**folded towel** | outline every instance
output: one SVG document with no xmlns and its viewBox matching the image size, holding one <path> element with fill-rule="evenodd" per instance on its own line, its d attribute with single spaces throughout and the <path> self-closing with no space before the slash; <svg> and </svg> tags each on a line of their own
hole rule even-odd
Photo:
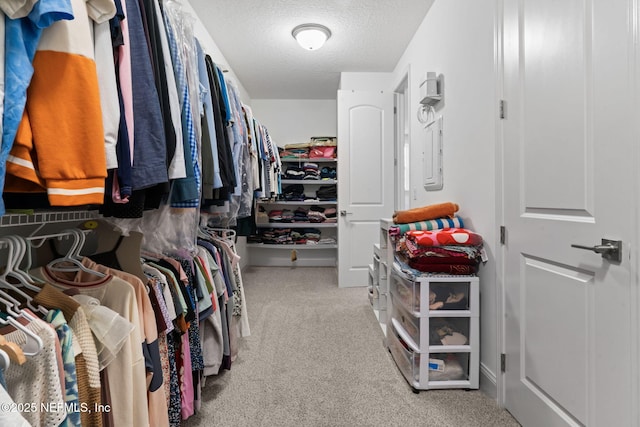
<svg viewBox="0 0 640 427">
<path fill-rule="evenodd" d="M 453 218 L 439 218 L 431 220 L 396 225 L 389 228 L 389 235 L 395 236 L 404 234 L 408 231 L 417 230 L 433 230 L 455 228 L 464 228 L 464 223 L 461 217 L 454 216 Z"/>
<path fill-rule="evenodd" d="M 438 218 L 452 217 L 458 211 L 459 207 L 457 204 L 448 202 L 430 205 L 403 211 L 397 211 L 393 216 L 394 223 L 399 224 L 409 223 L 430 220 Z"/>
</svg>

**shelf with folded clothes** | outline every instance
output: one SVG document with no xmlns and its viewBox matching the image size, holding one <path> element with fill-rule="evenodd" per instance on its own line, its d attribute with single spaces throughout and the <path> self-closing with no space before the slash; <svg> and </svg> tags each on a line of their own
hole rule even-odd
<svg viewBox="0 0 640 427">
<path fill-rule="evenodd" d="M 337 243 L 335 230 L 327 230 L 323 231 L 322 227 L 318 227 L 317 224 L 308 224 L 303 227 L 283 228 L 265 228 L 259 229 L 258 233 L 247 237 L 247 246 L 251 248 L 304 249 L 337 249 Z"/>
<path fill-rule="evenodd" d="M 283 164 L 281 177 L 283 181 L 295 181 L 290 183 L 296 183 L 299 181 L 312 181 L 310 182 L 320 181 L 325 182 L 337 180 L 337 164 L 328 165 L 328 164 L 309 160 L 302 162 L 284 162 Z"/>
<path fill-rule="evenodd" d="M 291 179 L 284 179 L 280 181 L 283 185 L 294 184 L 313 185 L 311 184 L 320 185 L 326 185 L 337 184 L 337 179 L 297 179 L 299 180 Z"/>
<path fill-rule="evenodd" d="M 307 162 L 320 163 L 336 163 L 338 158 L 294 158 L 288 157 L 290 158 L 281 158 L 281 163 L 303 163 Z"/>
<path fill-rule="evenodd" d="M 312 244 L 285 244 L 263 243 L 250 243 L 246 245 L 249 248 L 279 249 L 314 250 L 337 249 L 337 244 L 326 244 L 322 243 Z"/>
<path fill-rule="evenodd" d="M 336 205 L 333 203 L 327 206 L 320 203 L 307 204 L 305 207 L 300 204 L 295 205 L 281 205 L 277 203 L 259 203 L 257 207 L 256 218 L 256 225 L 266 227 L 273 224 L 277 224 L 277 227 L 286 228 L 288 224 L 320 224 L 324 225 L 328 224 L 332 227 L 336 227 L 337 219 L 337 212 Z M 297 206 L 294 210 L 293 206 Z"/>
<path fill-rule="evenodd" d="M 309 227 L 318 228 L 337 228 L 337 223 L 314 223 L 310 222 L 300 223 L 294 223 L 272 222 L 267 223 L 257 223 L 256 226 L 258 228 L 311 228 Z"/>
<path fill-rule="evenodd" d="M 337 201 L 321 201 L 317 199 L 308 199 L 300 201 L 295 201 L 272 199 L 262 199 L 258 202 L 262 205 L 301 205 L 310 206 L 314 205 L 331 206 L 337 206 Z"/>
</svg>

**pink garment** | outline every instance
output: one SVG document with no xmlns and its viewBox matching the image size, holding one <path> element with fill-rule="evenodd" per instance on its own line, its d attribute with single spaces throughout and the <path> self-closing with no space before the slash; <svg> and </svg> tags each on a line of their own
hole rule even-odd
<svg viewBox="0 0 640 427">
<path fill-rule="evenodd" d="M 119 183 L 117 177 L 118 176 L 114 176 L 112 188 L 112 200 L 114 203 L 121 204 L 125 204 L 129 202 L 129 197 L 122 198 L 120 194 L 120 190 Z"/>
<path fill-rule="evenodd" d="M 185 420 L 195 414 L 194 401 L 195 397 L 194 394 L 190 348 L 188 334 L 186 333 L 182 335 L 182 341 L 181 346 L 183 365 L 180 374 L 181 404 L 181 411 L 182 419 Z"/>
<path fill-rule="evenodd" d="M 132 166 L 134 162 L 134 124 L 133 101 L 132 82 L 131 61 L 130 42 L 128 28 L 128 22 L 125 18 L 121 23 L 122 34 L 124 42 L 123 46 L 119 46 L 119 78 L 125 116 L 129 138 L 131 161 Z M 123 10 L 126 10 L 126 0 L 121 0 Z"/>
</svg>

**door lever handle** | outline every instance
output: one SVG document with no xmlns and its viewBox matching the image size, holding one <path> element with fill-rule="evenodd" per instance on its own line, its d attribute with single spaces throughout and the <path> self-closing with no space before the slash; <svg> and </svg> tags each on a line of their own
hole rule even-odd
<svg viewBox="0 0 640 427">
<path fill-rule="evenodd" d="M 348 212 L 345 210 L 340 210 L 340 215 L 343 216 L 351 215 L 353 214 L 352 212 Z"/>
<path fill-rule="evenodd" d="M 582 245 L 572 244 L 571 247 L 580 249 L 589 250 L 599 254 L 605 259 L 612 261 L 621 262 L 622 260 L 622 241 L 617 241 L 606 239 L 602 239 L 602 244 L 593 246 L 586 246 Z"/>
</svg>

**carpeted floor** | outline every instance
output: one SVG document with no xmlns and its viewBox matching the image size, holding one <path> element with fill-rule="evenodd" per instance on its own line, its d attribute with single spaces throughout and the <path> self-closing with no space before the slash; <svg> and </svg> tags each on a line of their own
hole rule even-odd
<svg viewBox="0 0 640 427">
<path fill-rule="evenodd" d="M 298 268 L 248 267 L 243 273 L 252 336 L 240 340 L 238 357 L 231 369 L 216 377 L 208 378 L 203 391 L 201 411 L 182 425 L 187 426 L 270 426 L 436 426 L 440 427 L 515 426 L 519 425 L 507 412 L 499 408 L 493 400 L 480 391 L 448 390 L 432 390 L 414 394 L 383 345 L 383 333 L 370 306 L 365 288 L 338 289 L 335 268 Z"/>
</svg>

